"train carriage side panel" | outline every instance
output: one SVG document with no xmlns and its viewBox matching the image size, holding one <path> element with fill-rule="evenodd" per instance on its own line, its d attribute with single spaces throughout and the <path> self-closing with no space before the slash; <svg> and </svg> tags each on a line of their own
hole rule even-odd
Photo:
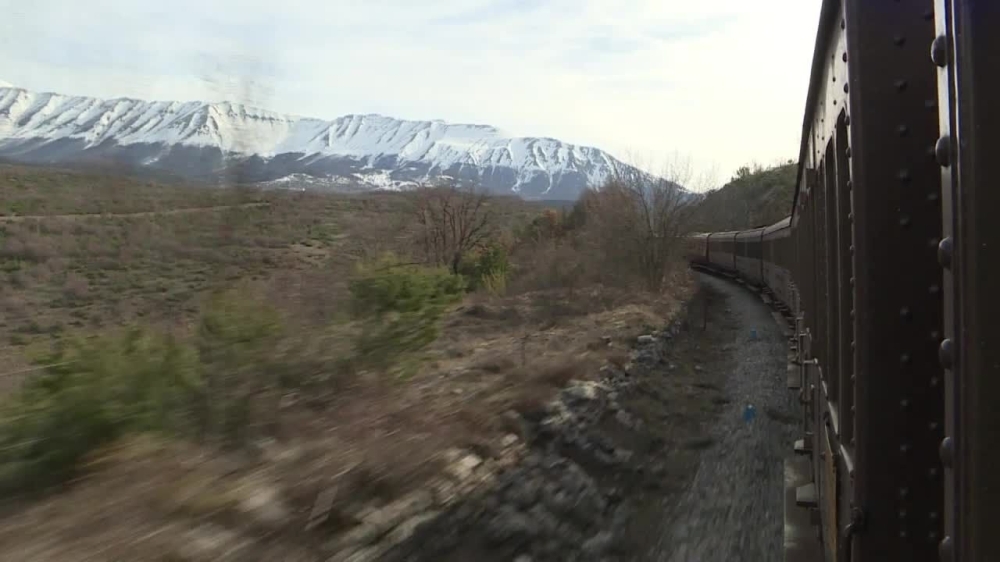
<svg viewBox="0 0 1000 562">
<path fill-rule="evenodd" d="M 791 231 L 790 227 L 791 217 L 788 217 L 764 229 L 762 236 L 767 252 L 764 261 L 764 283 L 780 301 L 790 308 L 794 309 L 792 294 L 792 276 L 788 256 Z"/>
<path fill-rule="evenodd" d="M 713 233 L 710 240 L 709 247 L 709 263 L 717 269 L 727 272 L 736 273 L 735 261 L 736 251 L 736 239 L 737 232 L 731 231 L 732 232 Z"/>
<path fill-rule="evenodd" d="M 758 228 L 749 230 L 741 231 L 736 234 L 737 248 L 735 259 L 736 270 L 745 281 L 755 285 L 761 285 L 762 281 L 760 273 L 761 249 L 761 240 L 760 236 L 764 229 Z"/>
</svg>

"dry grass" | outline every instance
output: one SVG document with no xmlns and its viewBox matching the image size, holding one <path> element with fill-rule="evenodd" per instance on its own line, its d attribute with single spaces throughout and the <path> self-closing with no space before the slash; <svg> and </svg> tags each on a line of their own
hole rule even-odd
<svg viewBox="0 0 1000 562">
<path fill-rule="evenodd" d="M 492 456 L 497 439 L 518 429 L 507 412 L 534 413 L 570 379 L 594 378 L 603 362 L 625 363 L 627 347 L 637 335 L 666 324 L 690 289 L 690 279 L 680 272 L 669 282 L 670 291 L 652 295 L 615 282 L 612 274 L 578 275 L 576 267 L 596 272 L 572 245 L 537 245 L 514 256 L 515 276 L 505 296 L 474 294 L 445 316 L 443 331 L 412 378 L 402 382 L 364 371 L 320 392 L 288 393 L 282 400 L 273 437 L 236 453 L 191 443 L 135 438 L 96 454 L 82 480 L 62 494 L 7 509 L 14 514 L 0 519 L 0 541 L 16 560 L 309 560 L 318 539 L 302 529 L 317 494 L 336 486 L 338 509 L 321 535 L 349 522 L 352 508 L 368 501 L 384 501 L 421 485 L 440 469 L 446 449 L 457 447 Z M 185 329 L 209 291 L 241 281 L 266 291 L 300 341 L 294 352 L 311 360 L 315 371 L 326 369 L 346 345 L 351 327 L 345 320 L 347 284 L 358 261 L 389 249 L 404 255 L 412 251 L 412 201 L 404 193 L 349 196 L 272 193 L 253 195 L 268 205 L 183 214 L 31 220 L 0 224 L 0 276 L 7 277 L 0 290 L 0 354 L 6 368 L 29 364 L 25 358 L 71 333 L 86 334 L 136 322 Z M 79 174 L 0 166 L 0 194 L 21 213 L 144 212 L 182 204 L 189 207 L 245 203 L 248 194 L 196 194 L 186 199 L 172 188 Z M 507 232 L 538 214 L 538 207 L 501 198 L 490 203 Z M 263 503 L 285 510 L 277 523 L 262 522 L 244 506 L 263 496 L 275 498 Z M 0 378 L 0 390 L 13 391 L 10 378 Z"/>
</svg>

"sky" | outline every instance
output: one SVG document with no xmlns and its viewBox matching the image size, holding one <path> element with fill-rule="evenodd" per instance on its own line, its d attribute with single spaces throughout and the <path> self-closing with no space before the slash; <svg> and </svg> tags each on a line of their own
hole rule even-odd
<svg viewBox="0 0 1000 562">
<path fill-rule="evenodd" d="M 33 90 L 102 97 L 243 102 L 285 113 L 329 119 L 346 114 L 378 113 L 398 118 L 488 124 L 518 136 L 541 136 L 601 148 L 653 171 L 668 172 L 682 160 L 703 182 L 723 183 L 741 164 L 796 159 L 820 0 L 335 0 L 97 0 L 89 3 L 78 0 L 0 0 L 0 80 Z"/>
</svg>

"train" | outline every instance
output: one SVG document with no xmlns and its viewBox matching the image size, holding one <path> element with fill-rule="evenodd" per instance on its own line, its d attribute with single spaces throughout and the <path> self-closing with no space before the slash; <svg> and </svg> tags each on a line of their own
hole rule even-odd
<svg viewBox="0 0 1000 562">
<path fill-rule="evenodd" d="M 802 127 L 795 193 L 789 215 L 777 223 L 741 230 L 691 234 L 684 239 L 684 253 L 693 266 L 733 277 L 771 296 L 767 299 L 788 315 L 790 385 L 804 406 L 795 453 L 808 460 L 807 482 L 796 489 L 797 503 L 813 514 L 820 559 L 828 562 L 911 561 L 977 562 L 1000 561 L 1000 349 L 1000 220 L 1000 185 L 989 169 L 1000 148 L 1000 5 L 994 0 L 823 0 Z"/>
</svg>

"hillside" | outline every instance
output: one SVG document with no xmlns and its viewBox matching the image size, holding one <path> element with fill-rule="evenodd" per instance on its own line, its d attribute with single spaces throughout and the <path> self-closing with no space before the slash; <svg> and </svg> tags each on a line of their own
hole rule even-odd
<svg viewBox="0 0 1000 562">
<path fill-rule="evenodd" d="M 404 189 L 443 175 L 469 181 L 500 194 L 515 194 L 527 199 L 573 200 L 588 186 L 600 185 L 612 174 L 635 170 L 600 149 L 570 144 L 556 139 L 513 136 L 489 125 L 451 124 L 439 120 L 409 121 L 376 114 L 347 115 L 331 120 L 285 115 L 237 103 L 217 103 L 105 99 L 38 92 L 0 85 L 0 158 L 18 162 L 49 165 L 108 164 L 134 171 L 165 172 L 193 180 L 229 183 L 265 183 L 286 188 L 331 191 L 355 191 L 360 187 L 370 189 Z"/>
<path fill-rule="evenodd" d="M 719 189 L 708 192 L 698 204 L 695 213 L 693 229 L 697 231 L 716 231 L 737 230 L 775 223 L 790 214 L 795 187 L 796 163 L 788 163 L 781 165 L 765 168 L 757 166 L 741 168 L 733 179 Z"/>
</svg>

